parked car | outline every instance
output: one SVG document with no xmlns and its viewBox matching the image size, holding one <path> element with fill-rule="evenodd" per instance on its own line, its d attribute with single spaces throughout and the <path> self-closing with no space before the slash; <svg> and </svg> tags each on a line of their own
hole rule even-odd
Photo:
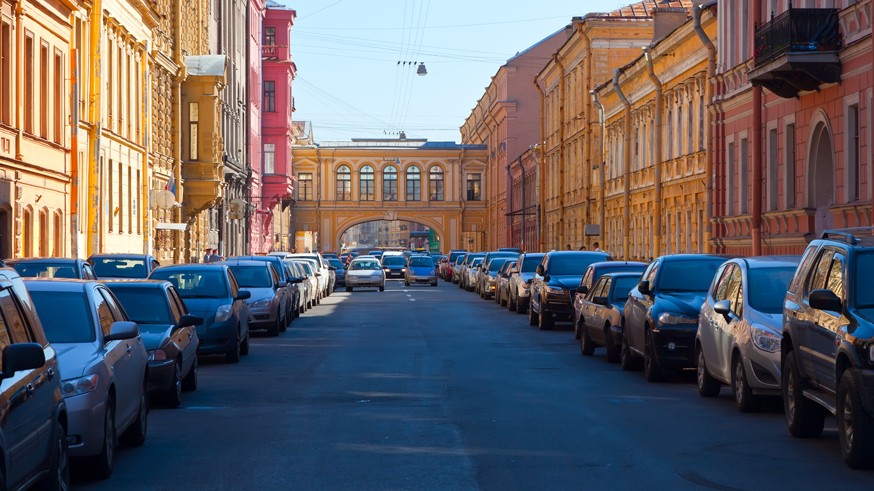
<svg viewBox="0 0 874 491">
<path fill-rule="evenodd" d="M 6 265 L 15 269 L 21 277 L 66 278 L 91 279 L 98 279 L 92 267 L 86 260 L 78 258 L 21 258 L 19 259 L 8 259 L 5 261 Z"/>
<path fill-rule="evenodd" d="M 465 253 L 458 256 L 454 263 L 452 267 L 452 274 L 451 283 L 457 284 L 460 282 L 462 273 L 462 267 L 466 258 L 468 254 Z"/>
<path fill-rule="evenodd" d="M 606 252 L 584 251 L 551 251 L 545 255 L 535 270 L 535 275 L 530 288 L 529 324 L 542 330 L 551 328 L 556 320 L 573 321 L 573 309 L 572 296 L 575 292 L 588 266 L 593 263 L 610 260 L 610 256 Z"/>
<path fill-rule="evenodd" d="M 845 463 L 852 468 L 874 468 L 874 321 L 872 315 L 874 296 L 871 280 L 874 276 L 874 229 L 866 227 L 862 229 L 823 232 L 822 237 L 809 244 L 791 281 L 784 301 L 781 349 L 781 372 L 785 414 L 789 431 L 794 437 L 817 437 L 823 430 L 825 414 L 829 412 L 837 416 L 837 428 L 841 451 Z"/>
<path fill-rule="evenodd" d="M 482 266 L 484 259 L 484 254 L 473 257 L 470 262 L 466 264 L 464 269 L 465 275 L 463 282 L 464 284 L 464 288 L 468 291 L 474 291 L 476 285 L 478 273 Z"/>
<path fill-rule="evenodd" d="M 37 484 L 47 489 L 70 489 L 70 471 L 67 440 L 69 424 L 68 408 L 62 393 L 57 349 L 49 343 L 31 298 L 18 274 L 12 269 L 3 267 L 0 271 L 0 279 L 6 287 L 0 290 L 0 317 L 4 326 L 0 335 L 0 347 L 2 362 L 0 369 L 0 470 L 0 489 L 26 489 Z"/>
<path fill-rule="evenodd" d="M 345 266 L 342 261 L 337 258 L 328 258 L 327 260 L 331 266 L 335 267 L 335 288 L 341 286 L 345 287 Z"/>
<path fill-rule="evenodd" d="M 401 278 L 405 278 L 407 259 L 402 255 L 388 255 L 383 257 L 381 262 L 383 270 L 387 279 L 395 277 Z"/>
<path fill-rule="evenodd" d="M 729 258 L 722 256 L 703 254 L 677 254 L 662 256 L 654 260 L 645 271 L 637 287 L 632 289 L 623 311 L 621 361 L 624 370 L 640 369 L 641 357 L 647 381 L 661 381 L 670 370 L 696 367 L 694 346 L 697 332 L 699 311 L 717 269 Z"/>
<path fill-rule="evenodd" d="M 638 273 L 638 278 L 646 270 L 647 264 L 640 262 L 618 261 L 605 261 L 591 264 L 586 270 L 575 293 L 573 294 L 574 324 L 575 338 L 580 340 L 581 331 L 580 329 L 585 321 L 581 313 L 583 301 L 587 296 L 594 284 L 602 275 L 617 272 L 633 272 Z"/>
<path fill-rule="evenodd" d="M 280 281 L 285 283 L 282 292 L 285 298 L 282 302 L 285 310 L 286 325 L 291 323 L 297 315 L 293 308 L 295 304 L 295 299 L 299 294 L 298 283 L 292 281 L 293 278 L 289 277 L 286 270 L 282 265 L 282 258 L 270 255 L 263 256 L 251 255 L 249 256 L 235 256 L 227 259 L 240 260 L 266 261 L 271 263 L 280 277 Z"/>
<path fill-rule="evenodd" d="M 385 274 L 378 260 L 374 258 L 362 258 L 360 257 L 353 260 L 347 272 L 345 292 L 352 292 L 354 288 L 369 287 L 374 288 L 378 288 L 381 293 L 385 288 Z"/>
<path fill-rule="evenodd" d="M 286 301 L 294 301 L 283 294 L 286 284 L 281 279 L 279 273 L 271 262 L 230 259 L 226 263 L 233 273 L 240 288 L 250 292 L 250 296 L 247 300 L 249 315 L 248 326 L 249 330 L 266 330 L 269 336 L 276 336 L 281 332 L 286 330 L 287 323 L 286 312 L 291 311 L 291 307 L 286 305 Z M 302 281 L 291 277 L 289 281 L 298 282 Z"/>
<path fill-rule="evenodd" d="M 497 281 L 498 271 L 504 264 L 515 260 L 515 258 L 505 257 L 494 257 L 486 264 L 484 258 L 483 267 L 480 271 L 479 280 L 479 289 L 480 297 L 484 299 L 491 299 L 495 294 L 497 286 Z"/>
<path fill-rule="evenodd" d="M 304 304 L 304 311 L 310 309 L 320 302 L 318 296 L 319 286 L 317 275 L 317 270 L 314 269 L 314 265 L 312 262 L 304 260 L 288 260 L 295 264 L 299 268 L 303 275 L 305 289 Z"/>
<path fill-rule="evenodd" d="M 94 272 L 99 279 L 120 278 L 146 279 L 160 264 L 156 258 L 150 255 L 138 254 L 93 254 L 88 258 L 88 262 L 92 265 Z"/>
<path fill-rule="evenodd" d="M 533 281 L 536 269 L 541 262 L 545 254 L 541 253 L 525 253 L 518 258 L 516 268 L 519 272 L 510 278 L 508 304 L 508 309 L 514 311 L 519 314 L 523 314 L 527 312 L 530 296 L 530 286 Z"/>
<path fill-rule="evenodd" d="M 404 282 L 406 287 L 415 284 L 429 284 L 434 287 L 438 286 L 438 280 L 436 267 L 433 257 L 421 255 L 411 257 L 405 271 Z M 390 256 L 386 260 L 392 259 Z"/>
<path fill-rule="evenodd" d="M 115 296 L 104 284 L 91 280 L 30 278 L 24 282 L 32 298 L 48 339 L 59 353 L 60 377 L 68 414 L 68 438 L 69 452 L 72 457 L 88 459 L 87 468 L 99 477 L 105 478 L 111 475 L 114 467 L 117 436 L 125 443 L 136 446 L 145 444 L 148 423 L 148 357 L 136 323 L 132 322 Z"/>
<path fill-rule="evenodd" d="M 794 255 L 730 259 L 717 271 L 700 311 L 696 342 L 697 378 L 699 395 L 706 397 L 718 396 L 722 383 L 731 386 L 737 408 L 743 412 L 758 410 L 763 395 L 781 395 L 780 347 L 783 303 L 789 283 L 801 258 Z"/>
<path fill-rule="evenodd" d="M 323 258 L 320 253 L 293 253 L 287 257 L 291 259 L 307 259 L 315 262 L 315 267 L 318 273 L 319 285 L 320 289 L 317 296 L 319 301 L 323 298 L 329 296 L 334 287 L 335 279 L 335 274 L 331 267 Z"/>
<path fill-rule="evenodd" d="M 306 276 L 305 270 L 296 262 L 290 259 L 283 259 L 282 263 L 286 269 L 286 273 L 289 278 L 295 278 L 301 280 L 297 287 L 297 297 L 293 300 L 294 312 L 295 317 L 303 314 L 308 307 L 308 299 L 310 295 L 310 284 Z"/>
<path fill-rule="evenodd" d="M 199 343 L 196 326 L 204 322 L 202 318 L 191 315 L 175 287 L 167 281 L 151 280 L 111 280 L 103 282 L 115 295 L 132 321 L 137 323 L 148 357 L 148 391 L 170 407 L 178 407 L 182 402 L 182 391 L 195 391 L 198 384 L 198 368 L 197 351 Z"/>
<path fill-rule="evenodd" d="M 485 255 L 485 253 L 473 252 L 465 255 L 460 267 L 458 268 L 459 274 L 459 279 L 458 283 L 460 288 L 470 291 L 472 291 L 471 285 L 468 285 L 466 281 L 470 278 L 469 269 L 472 263 L 475 259 L 480 258 L 479 262 L 481 262 Z"/>
<path fill-rule="evenodd" d="M 197 333 L 200 341 L 198 349 L 198 355 L 223 354 L 229 363 L 238 363 L 241 355 L 249 354 L 249 331 L 248 327 L 249 311 L 246 300 L 252 296 L 250 292 L 242 289 L 228 266 L 223 263 L 207 263 L 205 264 L 185 264 L 165 266 L 154 271 L 149 279 L 167 280 L 172 283 L 192 314 L 203 319 L 203 323 L 198 326 Z"/>
<path fill-rule="evenodd" d="M 511 260 L 504 263 L 498 271 L 496 276 L 495 301 L 499 306 L 505 306 L 508 304 L 509 292 L 509 284 L 511 276 L 516 274 L 519 272 L 516 268 L 517 260 Z"/>
<path fill-rule="evenodd" d="M 579 299 L 575 307 L 579 320 L 579 341 L 581 354 L 585 356 L 592 356 L 596 347 L 606 347 L 607 361 L 611 363 L 617 363 L 620 359 L 621 333 L 621 319 L 624 307 L 631 289 L 635 287 L 641 277 L 641 272 L 612 272 L 601 275 L 592 287 L 588 294 Z"/>
</svg>

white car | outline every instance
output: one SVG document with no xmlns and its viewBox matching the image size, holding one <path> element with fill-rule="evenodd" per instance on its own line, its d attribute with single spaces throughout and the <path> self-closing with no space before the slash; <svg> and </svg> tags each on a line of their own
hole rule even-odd
<svg viewBox="0 0 874 491">
<path fill-rule="evenodd" d="M 319 274 L 319 285 L 320 289 L 319 298 L 324 298 L 330 295 L 334 282 L 331 278 L 334 276 L 332 268 L 317 251 L 311 253 L 293 253 L 286 256 L 289 259 L 297 260 L 304 259 L 313 261 Z"/>
<path fill-rule="evenodd" d="M 385 287 L 385 274 L 379 261 L 374 258 L 359 258 L 353 260 L 349 266 L 346 273 L 346 292 L 352 292 L 354 287 L 376 287 L 382 292 Z"/>
</svg>

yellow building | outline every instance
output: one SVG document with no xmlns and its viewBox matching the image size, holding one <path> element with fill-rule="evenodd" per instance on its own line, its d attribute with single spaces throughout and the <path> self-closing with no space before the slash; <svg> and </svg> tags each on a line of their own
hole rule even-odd
<svg viewBox="0 0 874 491">
<path fill-rule="evenodd" d="M 316 232 L 318 239 L 317 247 L 322 250 L 340 250 L 340 236 L 352 226 L 373 221 L 408 221 L 427 226 L 435 232 L 442 252 L 455 249 L 481 250 L 485 245 L 485 232 L 487 221 L 483 179 L 487 157 L 485 145 L 461 145 L 450 142 L 432 142 L 416 139 L 355 139 L 351 141 L 314 143 L 309 134 L 307 138 L 293 147 L 293 168 L 295 173 L 297 196 L 293 211 L 292 234 Z"/>
<path fill-rule="evenodd" d="M 646 47 L 634 61 L 615 71 L 613 79 L 605 81 L 595 92 L 596 105 L 603 105 L 604 162 L 599 179 L 594 180 L 589 192 L 596 197 L 596 207 L 602 216 L 602 247 L 615 257 L 627 259 L 647 259 L 670 253 L 704 252 L 708 250 L 705 229 L 708 197 L 706 191 L 707 147 L 709 122 L 707 99 L 708 69 L 711 59 L 699 34 L 714 40 L 717 27 L 714 17 L 705 12 L 697 30 L 695 21 L 689 19 L 666 36 Z"/>
<path fill-rule="evenodd" d="M 652 39 L 668 33 L 685 20 L 692 2 L 688 0 L 668 1 L 644 0 L 607 13 L 591 13 L 574 21 L 575 32 L 537 76 L 536 83 L 541 93 L 541 141 L 537 152 L 540 167 L 541 225 L 540 230 L 541 250 L 562 249 L 569 243 L 574 250 L 585 243 L 589 246 L 605 234 L 597 206 L 597 196 L 591 193 L 592 185 L 599 175 L 600 147 L 599 117 L 589 96 L 590 92 L 612 76 L 612 71 L 623 66 L 641 55 L 641 46 L 649 44 Z"/>
</svg>

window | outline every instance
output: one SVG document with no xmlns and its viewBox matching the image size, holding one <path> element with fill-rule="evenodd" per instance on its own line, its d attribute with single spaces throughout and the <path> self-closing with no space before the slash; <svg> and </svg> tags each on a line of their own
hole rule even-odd
<svg viewBox="0 0 874 491">
<path fill-rule="evenodd" d="M 785 125 L 784 133 L 785 137 L 784 158 L 785 208 L 790 209 L 796 207 L 796 177 L 795 168 L 796 162 L 795 127 L 795 123 Z"/>
<path fill-rule="evenodd" d="M 263 42 L 264 46 L 276 46 L 276 31 L 275 27 L 264 27 L 264 40 Z"/>
<path fill-rule="evenodd" d="M 361 168 L 359 178 L 359 184 L 360 188 L 359 190 L 360 200 L 367 201 L 373 201 L 375 198 L 374 175 L 374 171 L 373 167 L 369 165 L 366 165 Z"/>
<path fill-rule="evenodd" d="M 64 79 L 62 55 L 60 52 L 56 51 L 54 55 L 54 76 L 53 80 L 54 84 L 53 97 L 53 141 L 60 144 L 62 140 L 62 120 L 64 113 L 63 92 L 63 83 Z"/>
<path fill-rule="evenodd" d="M 263 146 L 263 174 L 275 174 L 275 144 L 265 143 Z"/>
<path fill-rule="evenodd" d="M 767 210 L 774 211 L 778 210 L 778 132 L 776 128 L 773 128 L 768 131 L 768 147 L 767 180 Z"/>
<path fill-rule="evenodd" d="M 133 174 L 131 166 L 127 168 L 127 187 L 128 191 L 127 196 L 127 209 L 128 233 L 133 233 L 133 199 L 137 191 L 132 187 Z"/>
<path fill-rule="evenodd" d="M 108 222 L 108 229 L 111 233 L 113 230 L 113 224 L 114 202 L 114 185 L 113 172 L 114 162 L 111 158 L 107 167 L 108 171 L 107 174 L 108 184 L 108 215 L 109 213 Z"/>
<path fill-rule="evenodd" d="M 141 233 L 141 228 L 142 222 L 137 215 L 138 211 L 137 205 L 138 201 L 136 196 L 133 201 L 133 209 L 134 219 L 137 225 L 137 234 Z M 142 190 L 141 181 L 141 170 L 137 168 L 136 175 L 136 189 L 138 193 L 141 188 Z"/>
<path fill-rule="evenodd" d="M 406 172 L 406 201 L 420 201 L 420 196 L 421 176 L 420 169 L 415 165 L 408 168 Z"/>
<path fill-rule="evenodd" d="M 2 56 L 2 68 L 0 68 L 0 91 L 3 91 L 0 95 L 0 121 L 7 124 L 11 123 L 11 92 L 12 88 L 11 77 L 11 43 L 12 41 L 10 24 L 3 22 L 0 31 L 0 56 Z"/>
<path fill-rule="evenodd" d="M 264 112 L 275 112 L 275 96 L 276 98 L 275 89 L 275 81 L 264 81 Z"/>
<path fill-rule="evenodd" d="M 123 182 L 123 167 L 121 162 L 118 162 L 118 209 L 114 211 L 118 218 L 118 232 L 121 233 L 123 232 L 124 203 L 123 200 L 124 195 Z"/>
<path fill-rule="evenodd" d="M 194 161 L 198 160 L 198 132 L 199 110 L 199 104 L 196 102 L 189 102 L 189 124 L 190 128 L 189 137 L 189 160 Z"/>
<path fill-rule="evenodd" d="M 338 167 L 336 179 L 336 199 L 339 201 L 346 201 L 351 200 L 351 172 L 348 166 L 345 165 Z"/>
<path fill-rule="evenodd" d="M 847 107 L 847 149 L 846 153 L 847 159 L 847 202 L 859 201 L 860 195 L 861 168 L 859 107 L 858 103 Z"/>
<path fill-rule="evenodd" d="M 429 185 L 430 201 L 444 201 L 444 174 L 442 168 L 433 165 L 430 170 L 430 181 Z"/>
<path fill-rule="evenodd" d="M 24 120 L 25 126 L 24 130 L 29 133 L 33 134 L 34 130 L 33 124 L 34 106 L 34 40 L 32 34 L 28 33 L 25 38 L 24 83 L 25 84 L 24 91 L 25 103 Z"/>
<path fill-rule="evenodd" d="M 467 201 L 479 201 L 482 199 L 481 192 L 481 174 L 477 173 L 467 173 Z"/>
<path fill-rule="evenodd" d="M 748 174 L 749 170 L 748 159 L 749 159 L 748 144 L 748 140 L 744 137 L 740 142 L 740 165 L 738 171 L 738 191 L 739 211 L 742 215 L 748 212 L 748 186 L 749 178 Z"/>
<path fill-rule="evenodd" d="M 398 177 L 397 168 L 391 165 L 388 166 L 383 169 L 383 201 L 398 201 Z"/>
<path fill-rule="evenodd" d="M 39 96 L 40 100 L 40 129 L 39 136 L 44 139 L 48 138 L 49 100 L 49 48 L 46 42 L 41 43 L 40 58 L 40 92 Z"/>
<path fill-rule="evenodd" d="M 21 236 L 22 234 L 23 253 L 25 257 L 30 257 L 34 256 L 33 239 L 33 212 L 29 207 L 22 211 L 22 229 Z"/>
<path fill-rule="evenodd" d="M 298 200 L 305 201 L 313 201 L 313 173 L 300 173 L 298 176 Z"/>
</svg>

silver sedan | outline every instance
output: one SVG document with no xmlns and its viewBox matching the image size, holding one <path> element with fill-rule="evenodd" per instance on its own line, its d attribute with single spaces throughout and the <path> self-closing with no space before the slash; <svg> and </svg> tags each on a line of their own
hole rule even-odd
<svg viewBox="0 0 874 491">
<path fill-rule="evenodd" d="M 385 287 L 385 274 L 378 260 L 374 258 L 357 258 L 352 261 L 346 274 L 346 283 L 345 290 L 350 293 L 356 287 L 366 287 L 377 288 L 382 292 Z"/>
</svg>

